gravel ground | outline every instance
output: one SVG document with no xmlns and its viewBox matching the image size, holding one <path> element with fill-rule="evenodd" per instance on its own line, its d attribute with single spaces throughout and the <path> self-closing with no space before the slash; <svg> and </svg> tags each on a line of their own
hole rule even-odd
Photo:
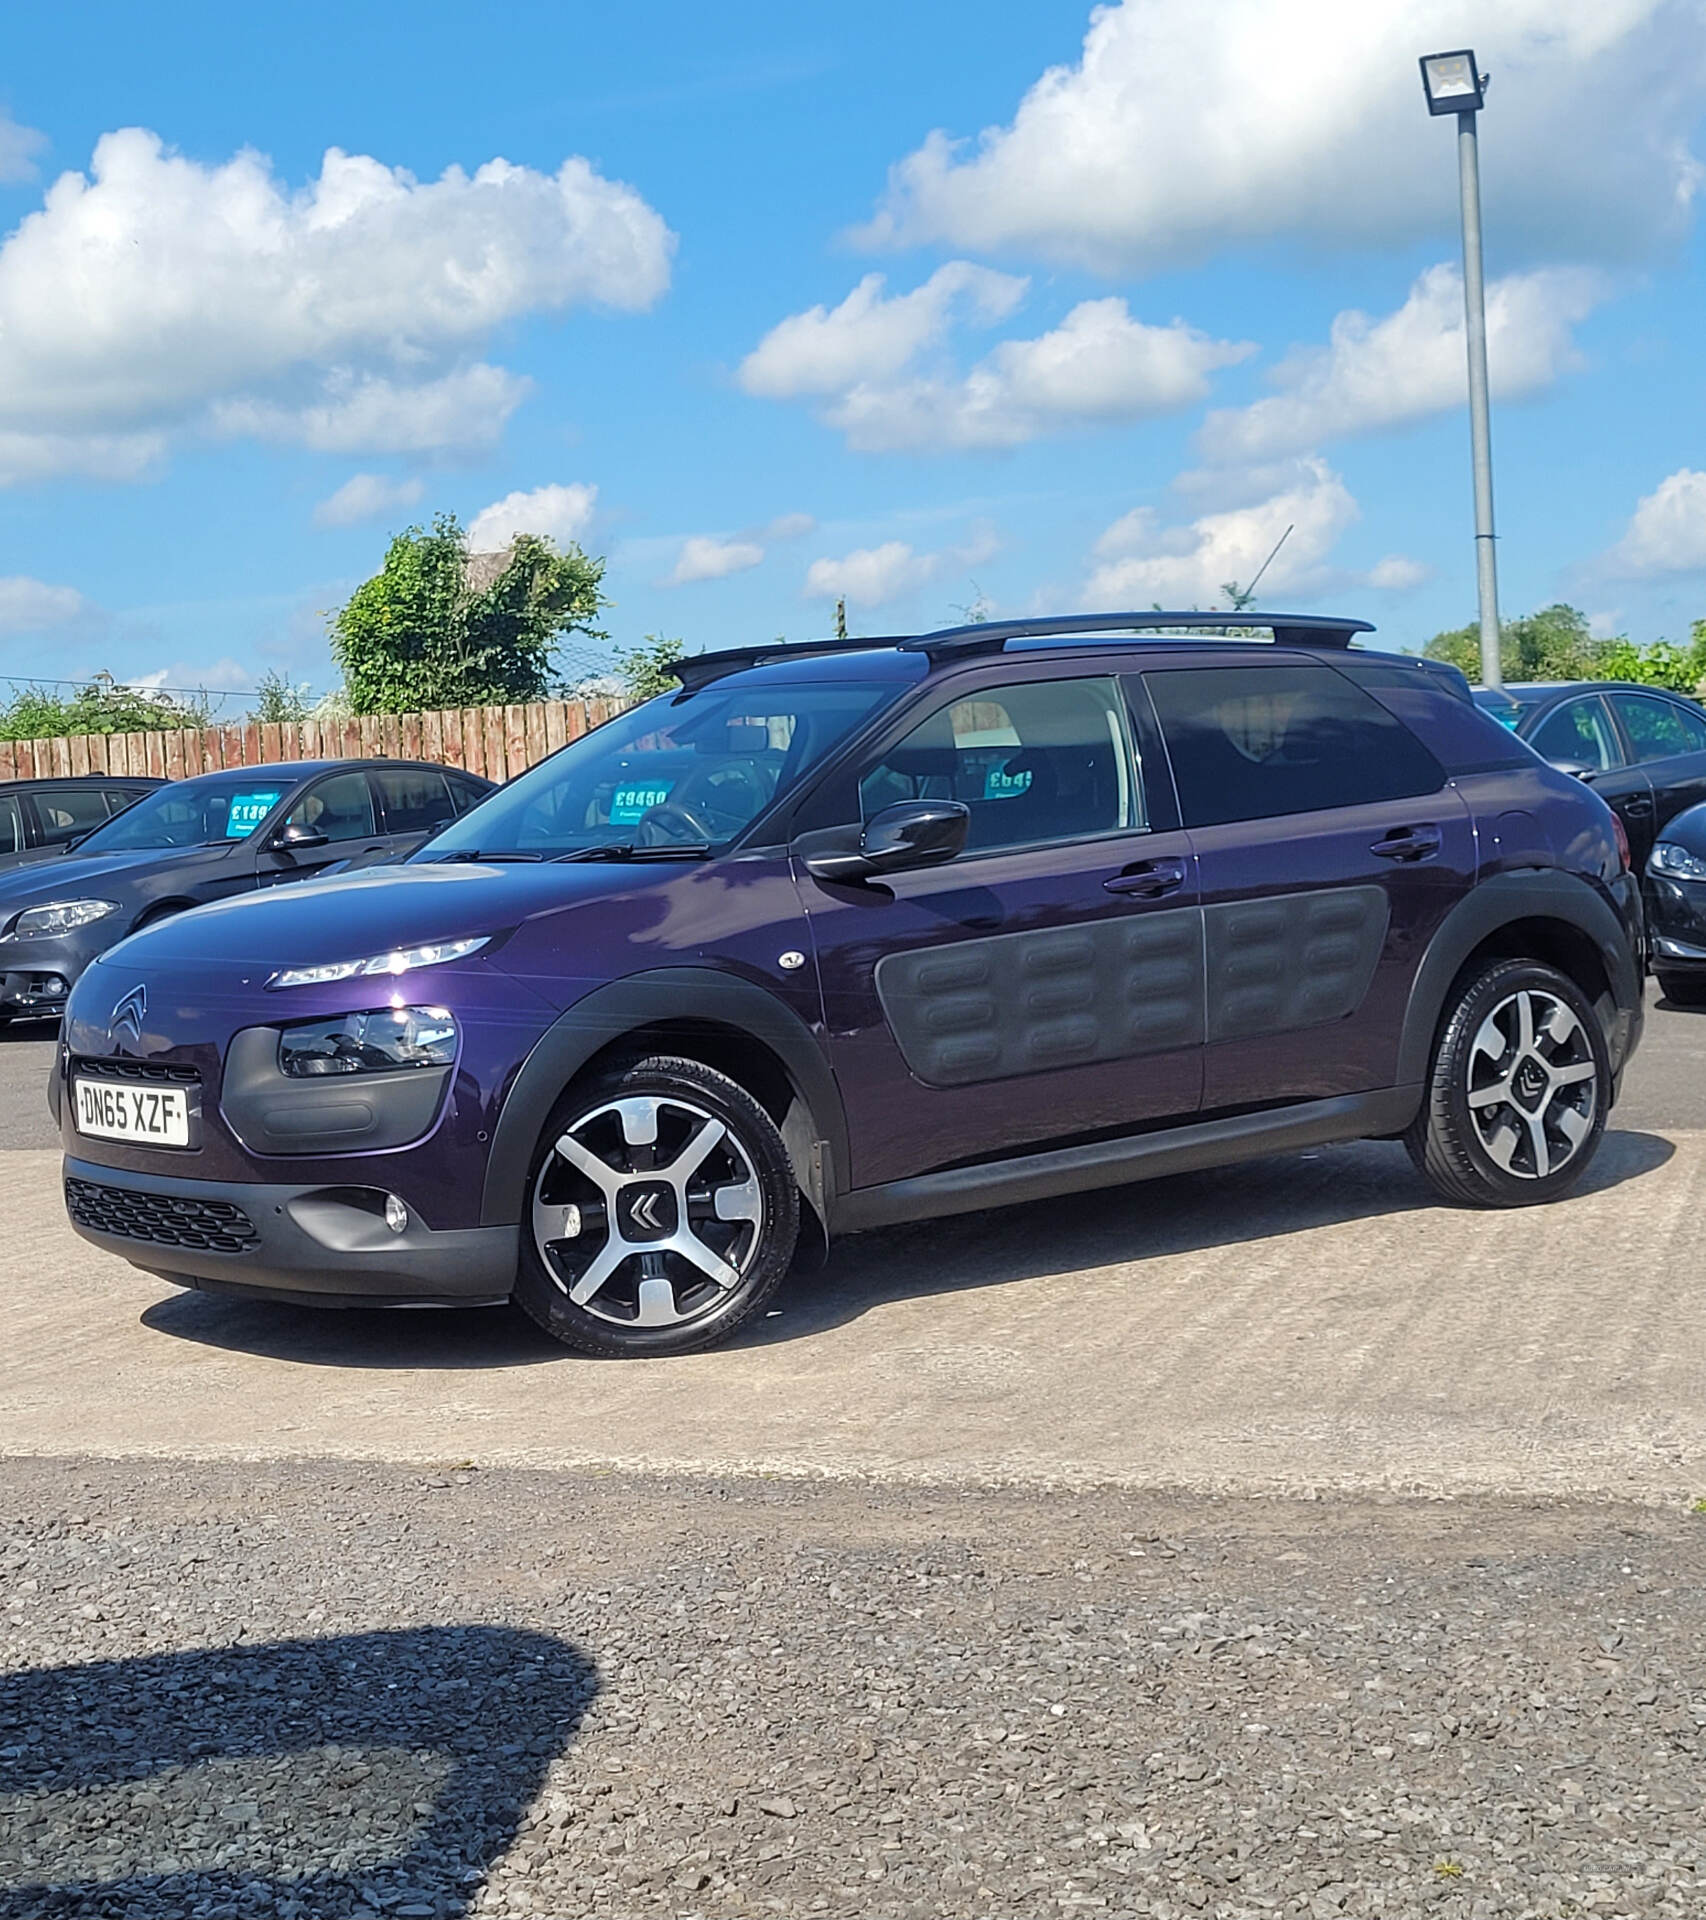
<svg viewBox="0 0 1706 1920">
<path fill-rule="evenodd" d="M 1649 1509 L 1483 1502 L 1288 1502 L 905 1490 L 826 1482 L 723 1482 L 315 1464 L 253 1466 L 17 1461 L 5 1465 L 0 1589 L 0 1915 L 242 1916 L 750 1916 L 1311 1915 L 1697 1915 L 1702 1909 L 1700 1822 L 1706 1721 L 1706 1519 Z"/>
</svg>

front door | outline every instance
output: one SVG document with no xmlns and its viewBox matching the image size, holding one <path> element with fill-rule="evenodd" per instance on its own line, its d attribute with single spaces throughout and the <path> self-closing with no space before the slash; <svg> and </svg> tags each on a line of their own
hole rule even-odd
<svg viewBox="0 0 1706 1920">
<path fill-rule="evenodd" d="M 385 834 L 368 773 L 356 768 L 321 777 L 290 806 L 284 820 L 270 831 L 268 847 L 258 856 L 257 884 L 271 886 L 311 877 L 335 862 L 365 856 L 382 857 L 393 848 L 393 839 Z M 281 837 L 294 827 L 316 837 L 308 844 L 284 844 Z M 399 837 L 395 844 L 408 845 L 407 839 Z"/>
<path fill-rule="evenodd" d="M 1205 1111 L 1377 1090 L 1395 1084 L 1402 1026 L 1415 973 L 1441 920 L 1475 883 L 1476 849 L 1469 809 L 1424 745 L 1373 698 L 1327 664 L 1167 669 L 1142 676 L 1158 716 L 1198 865 L 1206 948 Z"/>
<path fill-rule="evenodd" d="M 827 1034 L 849 1124 L 852 1186 L 868 1186 L 958 1163 L 1197 1110 L 1202 1030 L 1201 926 L 1189 840 L 1178 828 L 1165 780 L 1149 782 L 1118 680 L 1106 675 L 1025 682 L 1010 667 L 900 720 L 893 736 L 806 801 L 795 827 L 856 838 L 861 821 L 905 798 L 960 799 L 972 814 L 965 853 L 947 865 L 861 885 L 821 882 L 796 866 L 819 969 Z"/>
</svg>

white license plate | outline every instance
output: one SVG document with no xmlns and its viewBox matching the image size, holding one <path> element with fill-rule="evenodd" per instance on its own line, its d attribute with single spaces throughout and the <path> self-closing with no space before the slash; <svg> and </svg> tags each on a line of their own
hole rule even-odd
<svg viewBox="0 0 1706 1920">
<path fill-rule="evenodd" d="M 182 1147 L 189 1145 L 189 1117 L 187 1092 L 182 1088 L 140 1086 L 121 1082 L 78 1078 L 74 1080 L 75 1121 L 78 1132 L 107 1139 L 129 1140 L 148 1145 Z"/>
</svg>

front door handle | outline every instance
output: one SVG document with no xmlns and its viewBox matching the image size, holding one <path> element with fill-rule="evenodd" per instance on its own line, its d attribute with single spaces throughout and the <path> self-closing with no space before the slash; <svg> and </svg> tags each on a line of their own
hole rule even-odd
<svg viewBox="0 0 1706 1920">
<path fill-rule="evenodd" d="M 1379 857 L 1405 862 L 1416 862 L 1430 857 L 1439 852 L 1443 839 L 1439 827 L 1431 822 L 1394 829 L 1372 844 L 1370 850 Z"/>
<path fill-rule="evenodd" d="M 1630 816 L 1645 818 L 1654 812 L 1654 803 L 1650 796 L 1637 794 L 1628 797 L 1623 803 L 1623 811 Z"/>
<path fill-rule="evenodd" d="M 1118 874 L 1105 880 L 1103 886 L 1108 892 L 1139 898 L 1157 898 L 1179 890 L 1185 883 L 1186 869 L 1184 860 L 1177 858 L 1162 858 L 1132 863 Z"/>
</svg>

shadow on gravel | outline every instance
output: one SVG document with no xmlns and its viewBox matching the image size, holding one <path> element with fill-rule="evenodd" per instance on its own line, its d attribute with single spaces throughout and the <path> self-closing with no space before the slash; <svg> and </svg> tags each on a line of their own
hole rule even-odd
<svg viewBox="0 0 1706 1920">
<path fill-rule="evenodd" d="M 1448 1211 L 1395 1142 L 1362 1142 L 1253 1161 L 1237 1166 L 862 1234 L 839 1243 L 825 1272 L 792 1278 L 769 1311 L 731 1344 L 759 1346 L 816 1335 L 891 1301 L 991 1288 L 1050 1274 L 1072 1273 L 1178 1253 L 1238 1247 L 1253 1241 L 1355 1221 Z M 304 1364 L 388 1371 L 489 1370 L 580 1358 L 539 1332 L 518 1310 L 501 1308 L 420 1313 L 302 1308 L 184 1292 L 153 1304 L 140 1317 L 148 1329 L 200 1344 Z M 1673 1143 L 1651 1132 L 1609 1130 L 1580 1195 L 1605 1192 L 1653 1173 L 1675 1155 Z"/>
<path fill-rule="evenodd" d="M 459 1916 L 511 1841 L 552 1760 L 567 1744 L 598 1687 L 594 1663 L 570 1643 L 492 1625 L 403 1630 L 212 1649 L 25 1672 L 0 1678 L 0 1920 L 113 1914 L 131 1920 L 292 1915 L 318 1920 L 357 1914 Z"/>
</svg>

